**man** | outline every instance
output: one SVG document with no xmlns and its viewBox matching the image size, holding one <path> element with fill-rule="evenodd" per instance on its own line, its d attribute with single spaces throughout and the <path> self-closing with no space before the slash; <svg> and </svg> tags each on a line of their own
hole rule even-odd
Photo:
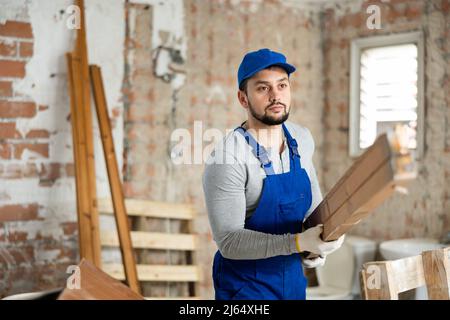
<svg viewBox="0 0 450 320">
<path fill-rule="evenodd" d="M 295 67 L 287 63 L 284 55 L 267 49 L 262 49 L 245 55 L 238 69 L 238 99 L 248 116 L 247 120 L 216 146 L 206 164 L 203 179 L 203 186 L 208 214 L 214 238 L 219 248 L 214 258 L 213 277 L 216 299 L 305 299 L 307 281 L 301 266 L 314 267 L 323 265 L 326 255 L 338 249 L 343 241 L 343 237 L 335 241 L 325 242 L 319 237 L 324 227 L 320 225 L 302 232 L 302 222 L 321 201 L 322 197 L 313 163 L 314 142 L 310 131 L 306 128 L 286 121 L 291 107 L 290 74 L 295 71 Z M 304 256 L 307 251 L 320 256 L 309 260 Z"/>
</svg>

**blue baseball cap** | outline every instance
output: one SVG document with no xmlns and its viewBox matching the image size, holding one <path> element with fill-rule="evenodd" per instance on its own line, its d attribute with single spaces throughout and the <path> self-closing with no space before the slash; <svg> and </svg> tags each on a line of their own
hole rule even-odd
<svg viewBox="0 0 450 320">
<path fill-rule="evenodd" d="M 265 48 L 257 51 L 250 52 L 245 55 L 239 67 L 238 72 L 238 86 L 240 87 L 241 83 L 246 79 L 251 77 L 258 72 L 271 66 L 278 66 L 282 68 L 287 72 L 288 76 L 296 70 L 294 66 L 286 62 L 286 57 L 282 54 Z"/>
</svg>

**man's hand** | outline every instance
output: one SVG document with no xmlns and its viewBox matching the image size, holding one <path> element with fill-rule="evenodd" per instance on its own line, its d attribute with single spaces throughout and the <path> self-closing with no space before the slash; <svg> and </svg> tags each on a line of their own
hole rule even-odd
<svg viewBox="0 0 450 320">
<path fill-rule="evenodd" d="M 324 265 L 326 260 L 326 257 L 319 256 L 312 258 L 308 258 L 308 256 L 304 257 L 302 257 L 302 265 L 306 268 L 314 268 L 319 267 Z"/>
<path fill-rule="evenodd" d="M 297 248 L 299 252 L 309 252 L 314 253 L 321 256 L 325 256 L 335 251 L 340 248 L 344 240 L 345 234 L 338 239 L 333 241 L 328 241 L 326 242 L 321 239 L 321 235 L 323 231 L 323 226 L 324 225 L 320 224 L 316 226 L 306 230 L 304 232 L 296 234 Z"/>
</svg>

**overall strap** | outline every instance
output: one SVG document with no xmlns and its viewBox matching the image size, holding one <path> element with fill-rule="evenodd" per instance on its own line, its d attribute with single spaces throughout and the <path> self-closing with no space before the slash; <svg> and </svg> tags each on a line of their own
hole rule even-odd
<svg viewBox="0 0 450 320">
<path fill-rule="evenodd" d="M 258 144 L 258 143 L 253 137 L 247 130 L 241 126 L 235 129 L 235 131 L 237 131 L 241 133 L 244 137 L 247 142 L 250 146 L 254 155 L 261 163 L 261 165 L 267 175 L 273 175 L 275 174 L 272 163 L 269 157 L 268 153 L 264 147 Z"/>
<path fill-rule="evenodd" d="M 290 150 L 291 156 L 295 155 L 296 156 L 299 158 L 301 158 L 301 157 L 298 151 L 298 144 L 296 140 L 292 137 L 284 123 L 282 125 L 283 130 L 287 139 L 288 145 Z"/>
</svg>

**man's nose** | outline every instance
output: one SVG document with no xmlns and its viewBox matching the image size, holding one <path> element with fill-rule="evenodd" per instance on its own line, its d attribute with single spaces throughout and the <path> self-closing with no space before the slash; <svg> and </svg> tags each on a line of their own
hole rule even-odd
<svg viewBox="0 0 450 320">
<path fill-rule="evenodd" d="M 271 102 L 278 101 L 280 100 L 280 93 L 278 89 L 277 88 L 273 88 L 275 89 L 270 90 L 270 97 L 269 97 Z"/>
</svg>

